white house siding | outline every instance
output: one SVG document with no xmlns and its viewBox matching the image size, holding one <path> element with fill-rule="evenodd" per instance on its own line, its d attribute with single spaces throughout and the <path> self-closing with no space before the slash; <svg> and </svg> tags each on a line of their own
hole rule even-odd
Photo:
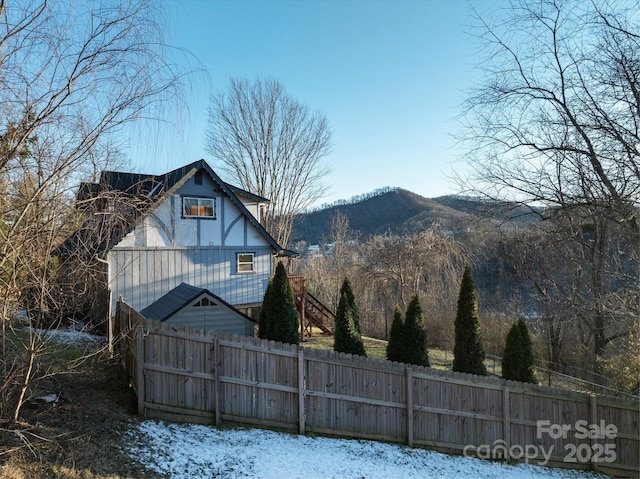
<svg viewBox="0 0 640 479">
<path fill-rule="evenodd" d="M 237 193 L 236 196 L 242 203 L 249 212 L 254 217 L 259 221 L 260 221 L 261 208 L 261 204 L 254 199 L 241 194 L 242 193 Z"/>
<path fill-rule="evenodd" d="M 207 195 L 215 199 L 216 219 L 202 218 L 182 218 L 182 198 L 190 194 L 179 193 L 167 198 L 132 231 L 124 237 L 117 247 L 169 247 L 177 245 L 188 247 L 206 247 L 235 245 L 250 246 L 259 246 L 268 244 L 266 239 L 258 232 L 245 215 L 229 198 L 220 194 Z"/>
<path fill-rule="evenodd" d="M 142 235 L 145 240 L 141 246 L 158 247 L 162 247 L 171 246 L 175 240 L 172 231 L 171 224 L 172 204 L 172 200 L 170 199 L 161 203 L 150 215 L 145 218 L 143 223 L 138 231 L 143 230 L 146 234 Z"/>
<path fill-rule="evenodd" d="M 258 203 L 254 202 L 247 202 L 242 199 L 244 198 L 240 198 L 243 203 L 243 204 L 248 211 L 259 221 L 260 221 L 260 207 Z"/>
</svg>

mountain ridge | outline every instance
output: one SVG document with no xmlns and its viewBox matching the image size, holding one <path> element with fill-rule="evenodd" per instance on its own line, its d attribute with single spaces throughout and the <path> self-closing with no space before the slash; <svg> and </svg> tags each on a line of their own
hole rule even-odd
<svg viewBox="0 0 640 479">
<path fill-rule="evenodd" d="M 471 223 L 482 220 L 503 223 L 526 223 L 538 220 L 541 211 L 513 203 L 501 203 L 476 197 L 457 195 L 449 195 L 432 198 L 427 198 L 402 188 L 385 187 L 374 191 L 368 194 L 358 195 L 349 200 L 342 200 L 295 216 L 290 243 L 294 245 L 303 242 L 307 244 L 317 244 L 330 241 L 332 219 L 339 214 L 344 216 L 348 220 L 349 228 L 357 237 L 363 239 L 382 234 L 409 234 L 423 231 L 437 223 L 445 230 L 456 232 L 467 229 Z"/>
<path fill-rule="evenodd" d="M 430 199 L 401 188 L 385 188 L 368 195 L 359 195 L 357 200 L 350 202 L 338 202 L 316 210 L 296 215 L 290 241 L 294 243 L 303 241 L 309 244 L 318 244 L 329 239 L 332 219 L 339 214 L 347 218 L 350 230 L 362 238 L 388 233 L 394 234 L 411 233 L 425 230 L 433 224 L 438 222 L 444 229 L 455 230 L 460 229 L 475 216 L 465 211 L 461 203 L 457 208 L 447 205 L 444 197 Z"/>
</svg>

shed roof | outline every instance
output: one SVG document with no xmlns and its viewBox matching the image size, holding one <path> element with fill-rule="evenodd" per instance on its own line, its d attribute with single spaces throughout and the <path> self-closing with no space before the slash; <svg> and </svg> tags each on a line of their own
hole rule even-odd
<svg viewBox="0 0 640 479">
<path fill-rule="evenodd" d="M 193 286 L 183 282 L 179 285 L 145 308 L 140 312 L 145 318 L 158 321 L 164 321 L 178 312 L 201 296 L 206 295 L 210 296 L 223 307 L 241 316 L 245 319 L 255 323 L 257 321 L 238 310 L 218 296 L 206 289 Z"/>
</svg>

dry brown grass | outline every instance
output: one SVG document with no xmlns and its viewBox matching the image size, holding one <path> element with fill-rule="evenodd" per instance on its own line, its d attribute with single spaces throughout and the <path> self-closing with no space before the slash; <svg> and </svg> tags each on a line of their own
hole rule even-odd
<svg viewBox="0 0 640 479">
<path fill-rule="evenodd" d="M 135 396 L 126 381 L 120 364 L 105 353 L 98 353 L 71 370 L 64 367 L 75 357 L 83 355 L 85 351 L 66 348 L 52 350 L 44 360 L 60 372 L 53 377 L 34 383 L 32 391 L 36 395 L 60 391 L 60 402 L 54 407 L 40 401 L 29 400 L 22 409 L 19 424 L 10 430 L 0 428 L 0 478 L 13 479 L 48 479 L 57 478 L 80 479 L 122 479 L 154 476 L 128 457 L 126 450 L 127 442 L 126 431 L 130 422 L 135 421 L 136 405 Z"/>
<path fill-rule="evenodd" d="M 135 395 L 127 383 L 120 364 L 105 353 L 98 354 L 83 362 L 77 368 L 65 370 L 64 366 L 83 354 L 81 350 L 65 349 L 53 350 L 45 360 L 62 371 L 55 378 L 40 382 L 34 388 L 39 393 L 58 391 L 62 394 L 59 404 L 54 407 L 32 401 L 28 402 L 22 412 L 20 424 L 14 430 L 0 429 L 0 479 L 108 479 L 155 478 L 160 476 L 148 470 L 127 455 L 127 444 L 131 439 L 127 435 L 130 424 L 138 421 L 136 414 L 137 405 Z M 429 349 L 429 357 L 432 368 L 450 369 L 453 358 L 451 351 Z M 319 330 L 314 330 L 313 338 L 307 338 L 301 345 L 306 348 L 333 349 L 333 336 L 323 336 Z M 364 343 L 369 357 L 384 359 L 386 354 L 386 341 L 365 336 Z M 490 373 L 500 374 L 500 365 L 488 360 L 486 364 Z"/>
<path fill-rule="evenodd" d="M 306 348 L 313 348 L 327 350 L 333 350 L 334 339 L 333 336 L 325 335 L 318 329 L 314 328 L 312 332 L 312 338 L 306 338 L 300 345 Z M 452 366 L 453 359 L 453 355 L 452 351 L 430 348 L 429 355 L 430 366 L 435 369 L 450 370 Z M 379 339 L 363 336 L 363 340 L 368 358 L 386 359 L 386 351 L 387 341 Z M 489 359 L 485 361 L 488 373 L 499 375 L 501 374 L 500 364 L 493 360 Z"/>
<path fill-rule="evenodd" d="M 334 340 L 333 336 L 323 334 L 321 330 L 313 328 L 311 338 L 305 337 L 304 340 L 300 345 L 306 348 L 312 348 L 326 350 L 333 350 Z M 386 358 L 386 349 L 387 341 L 368 337 L 362 337 L 363 341 L 368 357 L 382 359 Z"/>
</svg>

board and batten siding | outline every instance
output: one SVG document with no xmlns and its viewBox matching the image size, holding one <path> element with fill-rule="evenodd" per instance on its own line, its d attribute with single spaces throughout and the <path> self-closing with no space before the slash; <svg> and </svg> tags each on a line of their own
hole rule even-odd
<svg viewBox="0 0 640 479">
<path fill-rule="evenodd" d="M 229 309 L 222 305 L 218 304 L 214 306 L 194 306 L 204 298 L 209 296 L 207 295 L 200 296 L 170 317 L 166 319 L 166 323 L 207 330 L 214 330 L 226 333 L 242 336 L 254 336 L 255 323 L 246 319 L 239 314 L 233 314 Z M 215 303 L 216 299 L 208 298 Z"/>
<path fill-rule="evenodd" d="M 237 274 L 236 269 L 237 249 L 221 248 L 165 248 L 161 249 L 141 248 L 128 248 L 124 249 L 113 249 L 109 254 L 109 265 L 114 273 L 111 278 L 111 288 L 115 299 L 120 296 L 137 310 L 143 309 L 183 282 L 198 287 L 205 288 L 233 305 L 257 303 L 261 302 L 271 274 L 272 257 L 270 248 L 257 249 L 253 248 L 246 250 L 254 253 L 254 264 L 255 272 L 250 274 Z"/>
<path fill-rule="evenodd" d="M 215 185 L 208 175 L 203 175 L 202 185 L 196 185 L 192 176 L 173 194 L 168 196 L 148 214 L 138 226 L 128 234 L 108 253 L 107 260 L 109 264 L 109 285 L 112 295 L 112 312 L 118 296 L 122 296 L 129 304 L 138 310 L 143 309 L 182 282 L 209 290 L 233 305 L 257 303 L 262 301 L 272 270 L 273 249 L 266 238 L 256 229 L 243 211 Z M 182 204 L 184 196 L 211 198 L 215 200 L 215 218 L 183 217 Z M 237 253 L 254 253 L 254 273 L 237 274 Z"/>
</svg>

